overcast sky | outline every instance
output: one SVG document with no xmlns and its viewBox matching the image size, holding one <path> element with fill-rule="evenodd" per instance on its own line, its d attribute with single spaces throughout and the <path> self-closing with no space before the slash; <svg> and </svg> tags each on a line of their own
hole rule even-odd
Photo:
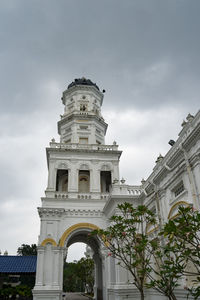
<svg viewBox="0 0 200 300">
<path fill-rule="evenodd" d="M 106 90 L 102 111 L 105 119 L 109 125 L 107 133 L 106 143 L 111 144 L 115 139 L 123 151 L 120 173 L 130 184 L 140 184 L 141 179 L 148 177 L 160 152 L 163 156 L 169 149 L 168 141 L 172 139 L 176 140 L 181 128 L 182 121 L 189 113 L 196 114 L 199 108 L 200 76 L 200 17 L 200 0 L 58 0 L 0 0 L 0 99 L 1 103 L 0 116 L 0 183 L 1 187 L 0 208 L 0 248 L 2 253 L 7 249 L 10 254 L 15 254 L 18 247 L 23 243 L 36 243 L 39 232 L 39 219 L 36 208 L 41 205 L 40 197 L 44 195 L 47 181 L 47 172 L 45 148 L 53 136 L 58 142 L 57 127 L 58 116 L 63 113 L 63 107 L 60 100 L 62 93 L 74 79 L 84 76 L 97 83 L 101 90 Z"/>
</svg>

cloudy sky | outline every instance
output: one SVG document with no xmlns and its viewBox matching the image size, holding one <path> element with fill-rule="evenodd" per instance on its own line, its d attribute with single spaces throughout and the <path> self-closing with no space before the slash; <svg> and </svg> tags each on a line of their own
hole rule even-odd
<svg viewBox="0 0 200 300">
<path fill-rule="evenodd" d="M 109 125 L 106 142 L 110 145 L 115 139 L 123 152 L 121 163 L 121 174 L 129 184 L 138 184 L 150 174 L 159 153 L 164 154 L 171 148 L 168 144 L 169 139 L 176 139 L 181 128 L 182 121 L 189 112 L 195 115 L 199 108 L 200 80 L 200 17 L 200 0 L 194 0 L 63 0 L 0 0 L 0 99 L 1 103 L 0 116 L 0 183 L 1 187 L 0 208 L 0 248 L 2 253 L 7 249 L 10 254 L 15 254 L 18 247 L 23 243 L 36 243 L 39 232 L 39 219 L 36 208 L 40 205 L 40 197 L 44 195 L 47 181 L 47 173 L 45 149 L 52 137 L 58 139 L 56 123 L 63 109 L 60 98 L 63 90 L 76 78 L 84 76 L 93 80 L 100 88 L 106 90 L 102 111 L 105 119 Z"/>
</svg>

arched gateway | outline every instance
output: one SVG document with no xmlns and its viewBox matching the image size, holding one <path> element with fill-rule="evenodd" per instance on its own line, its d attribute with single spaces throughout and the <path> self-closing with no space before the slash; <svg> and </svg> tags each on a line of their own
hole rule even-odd
<svg viewBox="0 0 200 300">
<path fill-rule="evenodd" d="M 72 244 L 76 242 L 86 242 L 92 249 L 94 254 L 95 270 L 95 282 L 94 291 L 96 300 L 104 300 L 108 299 L 108 289 L 114 282 L 116 277 L 114 264 L 109 256 L 107 259 L 106 251 L 95 237 L 88 239 L 88 233 L 97 228 L 104 228 L 108 225 L 109 211 L 109 207 L 104 211 L 106 206 L 110 203 L 111 199 L 112 181 L 119 182 L 119 159 L 121 154 L 115 142 L 113 145 L 105 145 L 105 137 L 107 126 L 101 114 L 101 107 L 103 100 L 103 93 L 99 90 L 98 86 L 89 80 L 83 78 L 74 80 L 63 93 L 62 102 L 64 105 L 64 113 L 58 123 L 58 132 L 60 136 L 60 141 L 58 144 L 53 138 L 46 150 L 47 154 L 48 174 L 48 185 L 45 192 L 45 196 L 42 200 L 42 207 L 38 208 L 41 224 L 39 239 L 36 282 L 33 292 L 34 300 L 40 300 L 44 299 L 53 300 L 61 299 L 63 280 L 63 262 L 67 255 L 67 248 Z"/>
</svg>

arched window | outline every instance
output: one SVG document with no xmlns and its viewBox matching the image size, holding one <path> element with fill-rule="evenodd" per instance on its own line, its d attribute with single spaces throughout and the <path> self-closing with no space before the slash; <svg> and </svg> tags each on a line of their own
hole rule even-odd
<svg viewBox="0 0 200 300">
<path fill-rule="evenodd" d="M 56 191 L 64 192 L 68 192 L 68 170 L 62 170 L 58 169 L 57 172 L 56 187 Z"/>
<path fill-rule="evenodd" d="M 86 170 L 80 170 L 79 173 L 79 193 L 88 193 L 90 190 L 90 172 Z"/>
</svg>

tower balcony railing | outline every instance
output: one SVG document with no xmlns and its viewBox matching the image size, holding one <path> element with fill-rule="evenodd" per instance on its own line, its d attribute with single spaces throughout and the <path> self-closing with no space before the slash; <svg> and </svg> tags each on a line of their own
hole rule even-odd
<svg viewBox="0 0 200 300">
<path fill-rule="evenodd" d="M 59 149 L 74 150 L 94 150 L 99 151 L 97 150 L 104 151 L 117 151 L 118 149 L 118 145 L 115 144 L 111 145 L 93 144 L 84 144 L 74 143 L 66 144 L 64 143 L 50 142 L 50 147 L 53 148 Z"/>
<path fill-rule="evenodd" d="M 54 193 L 55 198 L 57 198 L 59 200 L 73 199 L 88 200 L 94 199 L 99 200 L 107 200 L 110 196 L 110 194 L 108 193 L 88 193 L 70 192 L 60 192 L 58 191 Z"/>
<path fill-rule="evenodd" d="M 142 190 L 141 186 L 129 185 L 124 184 L 120 184 L 116 182 L 117 183 L 113 184 L 112 189 L 112 194 L 115 195 L 133 196 L 140 196 L 142 192 Z"/>
</svg>

